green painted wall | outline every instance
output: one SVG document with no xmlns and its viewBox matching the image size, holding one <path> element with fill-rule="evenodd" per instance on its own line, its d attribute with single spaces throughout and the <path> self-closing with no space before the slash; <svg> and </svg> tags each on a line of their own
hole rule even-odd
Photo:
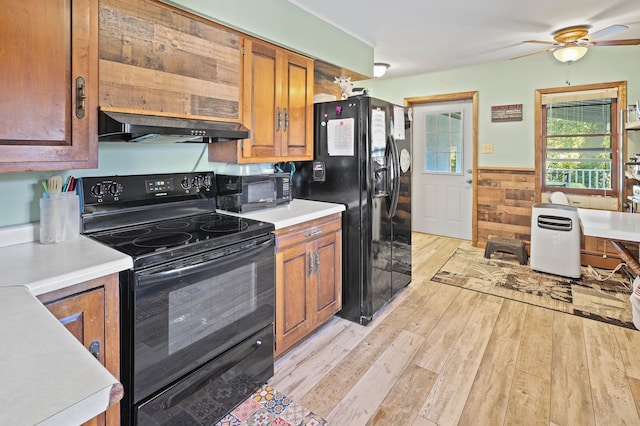
<svg viewBox="0 0 640 426">
<path fill-rule="evenodd" d="M 372 77 L 373 68 L 373 48 L 342 31 L 320 20 L 287 0 L 206 0 L 161 0 L 168 3 L 249 34 L 324 61 Z"/>
<path fill-rule="evenodd" d="M 435 73 L 402 78 L 370 80 L 358 85 L 370 87 L 370 95 L 402 104 L 404 98 L 475 90 L 479 91 L 479 143 L 494 143 L 494 154 L 479 154 L 479 166 L 516 167 L 532 168 L 534 163 L 533 112 L 533 93 L 536 88 L 564 86 L 568 76 L 573 85 L 623 80 L 628 80 L 629 101 L 640 100 L 640 52 L 638 47 L 594 48 L 579 62 L 570 66 L 558 63 L 549 55 L 544 55 Z M 177 0 L 173 2 L 187 9 L 201 8 L 200 13 L 234 27 L 331 63 L 365 74 L 370 72 L 362 69 L 362 63 L 372 64 L 372 51 L 361 43 L 315 19 L 286 0 L 253 1 L 245 0 L 209 0 L 205 2 L 193 0 Z M 202 145 L 179 144 L 173 145 L 144 145 L 113 143 L 99 144 L 99 169 L 60 172 L 61 176 L 97 176 L 101 175 L 176 172 L 213 170 L 218 173 L 243 167 L 208 162 Z M 37 221 L 39 217 L 38 200 L 43 192 L 40 183 L 54 173 L 0 173 L 0 227 Z M 524 111 L 524 121 L 512 123 L 490 123 L 490 106 L 522 102 Z M 634 134 L 631 141 L 638 146 L 629 152 L 640 152 L 640 142 L 636 142 L 638 135 Z"/>
<path fill-rule="evenodd" d="M 478 91 L 479 111 L 478 144 L 494 144 L 494 151 L 491 155 L 478 152 L 478 166 L 534 168 L 534 90 L 539 89 L 566 86 L 569 80 L 572 86 L 626 80 L 628 85 L 628 102 L 633 103 L 640 99 L 640 47 L 622 47 L 592 48 L 583 59 L 570 65 L 559 63 L 549 54 L 506 61 L 402 78 L 367 80 L 357 85 L 369 88 L 369 95 L 402 105 L 405 98 L 471 91 Z M 491 105 L 523 104 L 523 120 L 518 122 L 491 123 Z M 640 152 L 638 142 L 640 133 L 629 132 L 629 152 Z"/>
</svg>

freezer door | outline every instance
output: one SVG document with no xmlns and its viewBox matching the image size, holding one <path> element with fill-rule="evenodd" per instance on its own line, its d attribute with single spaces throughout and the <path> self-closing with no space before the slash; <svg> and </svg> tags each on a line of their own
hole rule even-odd
<svg viewBox="0 0 640 426">
<path fill-rule="evenodd" d="M 392 294 L 396 294 L 411 282 L 412 255 L 411 244 L 411 221 L 412 161 L 412 128 L 411 109 L 394 106 L 403 110 L 401 115 L 398 109 L 394 117 L 403 116 L 403 121 L 394 123 L 392 135 L 398 156 L 398 172 L 395 184 L 397 191 L 397 201 L 392 220 Z M 403 131 L 399 131 L 398 126 L 403 126 Z"/>
<path fill-rule="evenodd" d="M 396 198 L 395 177 L 397 173 L 395 147 L 391 138 L 391 119 L 392 109 L 389 103 L 370 98 L 369 109 L 366 113 L 368 118 L 367 133 L 367 145 L 365 149 L 368 155 L 367 167 L 369 184 L 368 201 L 371 207 L 367 219 L 369 232 L 367 244 L 371 251 L 369 259 L 365 261 L 368 266 L 369 280 L 365 281 L 363 318 L 361 323 L 366 323 L 392 296 L 392 226 L 391 217 L 393 213 Z"/>
</svg>

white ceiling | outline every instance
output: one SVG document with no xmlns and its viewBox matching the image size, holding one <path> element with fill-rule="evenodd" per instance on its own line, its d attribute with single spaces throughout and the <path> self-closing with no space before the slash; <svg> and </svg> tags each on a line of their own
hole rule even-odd
<svg viewBox="0 0 640 426">
<path fill-rule="evenodd" d="M 350 0 L 288 0 L 294 4 L 373 47 L 375 62 L 385 62 L 391 65 L 387 75 L 391 77 L 404 76 L 502 60 L 548 48 L 543 44 L 521 43 L 525 40 L 553 41 L 552 33 L 559 29 L 575 25 L 589 25 L 591 33 L 613 25 L 627 25 L 628 29 L 606 37 L 601 40 L 640 38 L 640 0 L 537 0 L 531 1 L 509 0 L 466 0 L 436 1 L 422 0 Z M 594 46 L 598 49 L 628 49 L 631 54 L 640 54 L 640 46 Z"/>
</svg>

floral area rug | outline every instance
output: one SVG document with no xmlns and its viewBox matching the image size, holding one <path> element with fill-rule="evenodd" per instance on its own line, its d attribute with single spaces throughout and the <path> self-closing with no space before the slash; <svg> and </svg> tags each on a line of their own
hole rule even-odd
<svg viewBox="0 0 640 426">
<path fill-rule="evenodd" d="M 325 420 L 315 414 L 306 408 L 298 404 L 283 394 L 275 390 L 270 386 L 265 385 L 256 391 L 254 394 L 216 424 L 216 426 L 320 426 L 329 424 Z"/>
<path fill-rule="evenodd" d="M 534 271 L 527 265 L 520 265 L 514 256 L 504 253 L 494 253 L 490 259 L 485 258 L 482 250 L 470 248 L 458 248 L 432 279 L 433 281 L 474 290 L 547 308 L 574 314 L 583 317 L 633 329 L 632 312 L 629 297 L 631 293 L 631 283 L 618 273 L 612 279 L 602 282 L 597 280 L 591 276 L 587 268 L 583 267 L 581 279 L 573 279 Z"/>
</svg>

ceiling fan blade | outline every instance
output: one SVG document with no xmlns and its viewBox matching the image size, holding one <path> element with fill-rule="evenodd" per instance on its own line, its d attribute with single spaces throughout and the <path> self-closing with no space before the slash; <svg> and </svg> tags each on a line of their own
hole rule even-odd
<svg viewBox="0 0 640 426">
<path fill-rule="evenodd" d="M 523 58 L 526 57 L 536 55 L 553 51 L 556 48 L 551 48 L 543 50 L 542 50 L 529 53 L 522 55 L 517 56 L 509 58 L 510 60 Z"/>
<path fill-rule="evenodd" d="M 526 40 L 522 42 L 525 43 L 529 43 L 544 44 L 553 45 L 557 45 L 557 43 L 552 41 L 548 41 L 530 40 Z"/>
<path fill-rule="evenodd" d="M 619 40 L 604 40 L 593 42 L 597 46 L 615 46 L 636 45 L 640 45 L 640 39 L 623 39 Z"/>
<path fill-rule="evenodd" d="M 602 38 L 604 38 L 624 30 L 628 29 L 628 26 L 622 25 L 611 25 L 595 32 L 590 35 L 590 39 L 595 40 Z"/>
</svg>

